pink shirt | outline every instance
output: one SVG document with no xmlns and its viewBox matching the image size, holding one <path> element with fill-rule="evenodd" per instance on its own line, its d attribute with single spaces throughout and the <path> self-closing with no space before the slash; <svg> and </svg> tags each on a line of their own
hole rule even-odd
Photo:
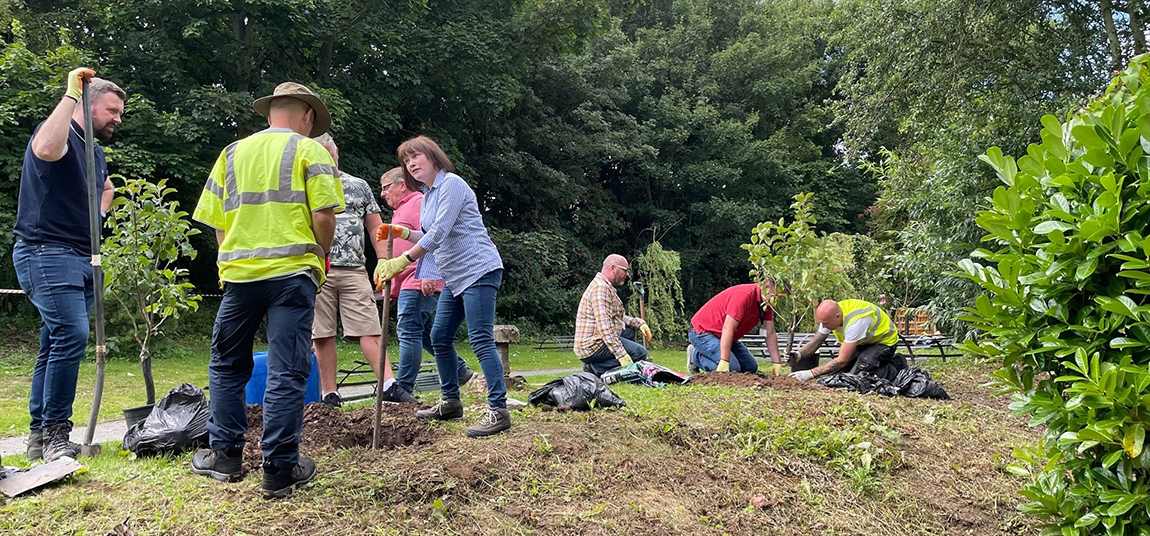
<svg viewBox="0 0 1150 536">
<path fill-rule="evenodd" d="M 422 192 L 411 192 L 401 201 L 399 207 L 395 209 L 391 220 L 391 224 L 400 225 L 415 230 L 420 230 L 420 214 L 423 196 Z M 397 299 L 401 290 L 421 290 L 421 280 L 412 277 L 418 262 L 423 261 L 417 261 L 406 268 L 393 280 L 391 298 Z M 393 241 L 393 256 L 398 256 L 415 245 L 407 240 L 396 238 Z M 442 291 L 444 284 L 444 280 L 435 280 L 435 288 L 437 292 Z"/>
</svg>

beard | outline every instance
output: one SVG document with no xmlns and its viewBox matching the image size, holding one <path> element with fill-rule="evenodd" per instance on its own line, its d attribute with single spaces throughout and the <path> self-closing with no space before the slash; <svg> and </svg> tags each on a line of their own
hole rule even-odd
<svg viewBox="0 0 1150 536">
<path fill-rule="evenodd" d="M 107 122 L 103 127 L 98 128 L 93 126 L 93 136 L 97 139 L 103 141 L 108 140 L 112 137 L 115 126 Z"/>
</svg>

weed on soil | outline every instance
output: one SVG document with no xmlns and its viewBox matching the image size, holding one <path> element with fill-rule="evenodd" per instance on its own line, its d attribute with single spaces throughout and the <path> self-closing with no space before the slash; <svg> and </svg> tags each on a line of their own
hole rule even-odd
<svg viewBox="0 0 1150 536">
<path fill-rule="evenodd" d="M 750 374 L 739 372 L 709 372 L 694 376 L 691 384 L 701 386 L 718 386 L 748 388 L 753 387 L 767 387 L 776 389 L 795 390 L 824 390 L 829 389 L 813 382 L 803 382 L 787 376 L 774 376 L 755 373 Z"/>
<path fill-rule="evenodd" d="M 1040 520 L 1018 513 L 1020 478 L 1005 471 L 1013 445 L 1034 440 L 1039 433 L 1008 414 L 1007 399 L 988 397 L 987 364 L 968 360 L 940 365 L 930 373 L 957 397 L 944 401 L 861 395 L 772 377 L 741 374 L 704 374 L 688 385 L 658 389 L 629 385 L 611 386 L 628 404 L 619 410 L 564 412 L 531 408 L 512 412 L 512 430 L 480 441 L 464 437 L 464 428 L 478 420 L 485 402 L 482 393 L 465 394 L 465 417 L 455 422 L 424 424 L 412 419 L 413 407 L 388 405 L 382 418 L 393 449 L 370 450 L 372 408 L 341 412 L 317 405 L 307 407 L 301 453 L 317 458 L 318 477 L 284 501 L 262 501 L 257 477 L 228 485 L 189 473 L 190 453 L 177 458 L 126 460 L 103 456 L 69 484 L 46 489 L 39 496 L 3 505 L 0 534 L 104 534 L 130 515 L 136 535 L 262 534 L 645 535 L 687 534 L 716 535 L 1009 535 L 1038 533 Z M 259 418 L 253 418 L 245 461 L 258 465 Z"/>
</svg>

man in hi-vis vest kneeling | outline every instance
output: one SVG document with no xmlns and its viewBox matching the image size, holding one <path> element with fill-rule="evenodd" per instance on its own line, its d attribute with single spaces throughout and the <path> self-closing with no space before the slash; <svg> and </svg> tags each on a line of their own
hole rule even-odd
<svg viewBox="0 0 1150 536">
<path fill-rule="evenodd" d="M 796 352 L 792 352 L 790 377 L 805 381 L 827 374 L 843 371 L 858 375 L 864 372 L 890 380 L 894 379 L 899 371 L 908 367 L 904 358 L 894 352 L 899 340 L 897 330 L 889 315 L 875 304 L 861 300 L 849 299 L 840 301 L 825 300 L 817 307 L 815 319 L 820 325 L 815 337 Z M 824 365 L 818 366 L 818 349 L 832 332 L 841 347 L 836 358 Z"/>
</svg>

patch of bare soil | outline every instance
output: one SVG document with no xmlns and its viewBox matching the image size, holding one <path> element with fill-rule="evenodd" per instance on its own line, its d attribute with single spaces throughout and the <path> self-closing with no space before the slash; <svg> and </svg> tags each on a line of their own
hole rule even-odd
<svg viewBox="0 0 1150 536">
<path fill-rule="evenodd" d="M 828 388 L 812 382 L 804 382 L 785 376 L 769 376 L 756 373 L 730 372 L 709 372 L 694 376 L 690 385 L 737 387 L 743 388 L 758 387 L 766 387 L 784 390 L 828 390 Z"/>
<path fill-rule="evenodd" d="M 300 448 L 301 455 L 307 456 L 327 448 L 371 447 L 374 428 L 374 407 L 363 408 L 347 413 L 320 403 L 314 403 L 305 406 Z M 414 418 L 413 414 L 419 406 L 415 404 L 388 404 L 381 407 L 380 447 L 386 449 L 427 443 L 432 440 L 428 427 Z M 260 469 L 262 462 L 261 440 L 262 436 L 262 406 L 251 405 L 247 407 L 248 430 L 245 435 L 244 460 L 243 466 L 245 471 Z"/>
</svg>

